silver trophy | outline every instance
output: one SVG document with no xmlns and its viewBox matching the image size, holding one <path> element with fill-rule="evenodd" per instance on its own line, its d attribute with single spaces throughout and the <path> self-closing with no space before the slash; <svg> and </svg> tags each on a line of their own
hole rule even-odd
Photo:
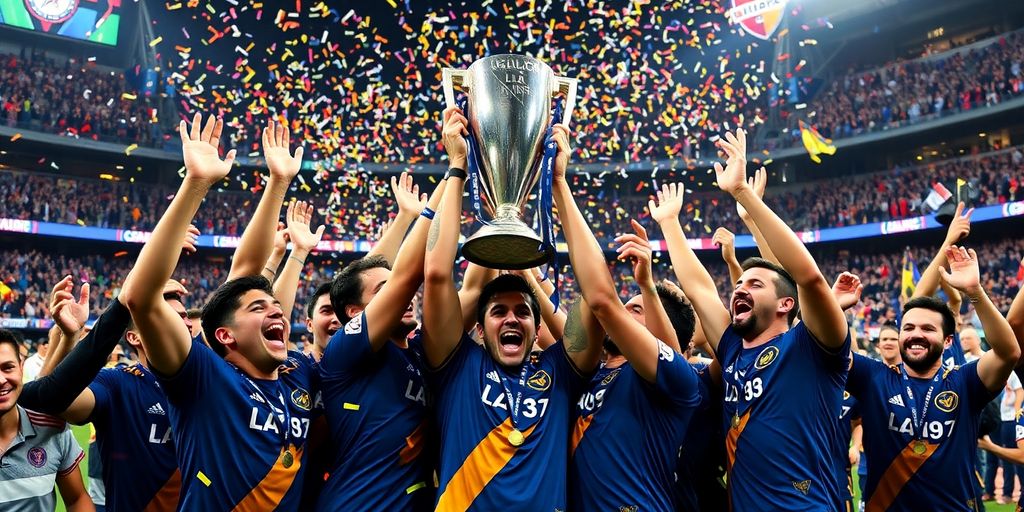
<svg viewBox="0 0 1024 512">
<path fill-rule="evenodd" d="M 469 155 L 470 162 L 476 159 L 480 166 L 481 205 L 493 219 L 469 238 L 463 245 L 463 256 L 470 261 L 493 269 L 524 269 L 536 267 L 548 261 L 555 252 L 521 218 L 530 193 L 540 178 L 540 164 L 546 133 L 552 118 L 552 96 L 559 93 L 566 94 L 563 122 L 567 127 L 576 103 L 577 79 L 558 77 L 547 64 L 535 58 L 519 55 L 494 55 L 477 60 L 466 70 L 444 68 L 442 74 L 444 95 L 448 107 L 455 106 L 454 86 L 459 85 L 466 91 L 468 130 L 477 147 L 476 155 Z M 552 212 L 540 212 L 542 216 Z"/>
</svg>

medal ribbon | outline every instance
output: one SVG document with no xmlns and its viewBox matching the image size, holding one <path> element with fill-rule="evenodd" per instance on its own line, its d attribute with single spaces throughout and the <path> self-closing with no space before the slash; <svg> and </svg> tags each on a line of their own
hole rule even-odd
<svg viewBox="0 0 1024 512">
<path fill-rule="evenodd" d="M 903 363 L 900 367 L 902 379 L 904 386 L 903 394 L 907 401 L 907 405 L 911 412 L 911 417 L 914 430 L 914 438 L 923 440 L 924 436 L 923 426 L 931 403 L 931 398 L 937 384 L 941 380 L 942 372 L 941 367 L 936 373 L 930 384 L 925 396 L 924 402 L 920 416 L 918 416 L 918 410 L 916 402 L 916 397 L 910 385 L 910 380 Z"/>
<path fill-rule="evenodd" d="M 496 370 L 501 377 L 501 381 L 509 407 L 509 418 L 514 429 L 518 430 L 518 420 L 519 410 L 523 394 L 523 389 L 525 386 L 525 378 L 529 365 L 524 361 L 520 374 L 518 391 L 514 399 L 508 383 L 508 379 L 503 370 Z"/>
<path fill-rule="evenodd" d="M 284 431 L 283 442 L 283 447 L 288 451 L 290 439 L 290 434 L 291 416 L 290 411 L 280 390 L 281 383 L 279 378 L 277 381 L 278 391 L 278 397 L 283 410 Z M 274 415 L 282 416 L 274 405 L 262 390 L 250 377 L 246 375 L 238 368 L 234 367 L 238 372 L 268 405 Z"/>
</svg>

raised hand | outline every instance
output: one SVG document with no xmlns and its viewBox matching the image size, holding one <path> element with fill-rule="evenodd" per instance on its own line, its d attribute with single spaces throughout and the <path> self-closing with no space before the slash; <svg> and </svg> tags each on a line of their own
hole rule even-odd
<svg viewBox="0 0 1024 512">
<path fill-rule="evenodd" d="M 375 240 L 373 241 L 378 242 L 383 239 L 384 236 L 392 226 L 394 223 L 394 218 L 390 218 L 385 221 L 378 224 Z"/>
<path fill-rule="evenodd" d="M 970 232 L 970 218 L 975 208 L 970 208 L 964 213 L 965 204 L 961 201 L 957 206 L 953 219 L 947 230 L 947 234 L 945 240 L 945 244 L 950 245 L 958 243 L 967 237 Z"/>
<path fill-rule="evenodd" d="M 236 151 L 232 148 L 222 160 L 219 156 L 218 149 L 223 128 L 223 120 L 208 116 L 205 126 L 202 126 L 202 117 L 201 113 L 196 113 L 192 122 L 191 131 L 183 119 L 179 124 L 179 133 L 182 140 L 183 156 L 186 169 L 186 179 L 196 180 L 209 186 L 217 182 L 227 176 L 234 162 Z"/>
<path fill-rule="evenodd" d="M 195 225 L 190 225 L 187 229 L 182 244 L 182 250 L 187 254 L 193 254 L 197 252 L 197 243 L 200 232 Z"/>
<path fill-rule="evenodd" d="M 89 315 L 89 284 L 85 283 L 81 286 L 77 301 L 73 294 L 74 284 L 71 275 L 65 277 L 54 286 L 51 294 L 50 311 L 55 323 L 67 337 L 71 337 L 84 328 Z"/>
<path fill-rule="evenodd" d="M 940 274 L 946 283 L 960 291 L 966 293 L 972 302 L 977 300 L 978 296 L 984 292 L 980 284 L 980 277 L 979 264 L 975 250 L 953 245 L 946 250 L 947 259 L 950 269 L 940 268 Z"/>
<path fill-rule="evenodd" d="M 289 204 L 287 211 L 287 220 L 288 232 L 295 249 L 308 253 L 314 249 L 320 241 L 325 229 L 324 225 L 319 226 L 314 233 L 310 229 L 310 225 L 314 209 L 313 205 L 304 201 L 297 201 Z"/>
<path fill-rule="evenodd" d="M 661 223 L 666 220 L 679 217 L 682 208 L 684 192 L 684 187 L 680 184 L 673 183 L 663 185 L 661 190 L 657 192 L 657 200 L 650 200 L 648 206 L 649 211 L 652 217 L 656 222 Z"/>
<path fill-rule="evenodd" d="M 632 258 L 633 262 L 633 275 L 639 285 L 654 287 L 654 282 L 651 264 L 653 252 L 649 241 L 646 229 L 635 220 L 630 220 L 635 234 L 626 234 L 616 237 L 615 242 L 622 244 L 616 250 L 619 261 L 625 261 Z"/>
<path fill-rule="evenodd" d="M 414 215 L 419 215 L 427 205 L 428 194 L 424 193 L 420 194 L 418 185 L 414 183 L 412 176 L 407 172 L 403 172 L 397 179 L 393 175 L 391 178 L 391 190 L 400 211 Z"/>
<path fill-rule="evenodd" d="M 287 251 L 287 245 L 290 241 L 290 235 L 284 222 L 278 222 L 277 230 L 274 237 L 273 246 L 273 252 L 282 255 Z M 290 212 L 292 208 L 292 204 L 289 204 L 288 208 L 288 212 Z M 289 216 L 286 213 L 286 218 Z"/>
<path fill-rule="evenodd" d="M 468 121 L 462 112 L 458 107 L 451 107 L 446 109 L 443 114 L 442 137 L 442 141 L 446 150 L 449 160 L 449 166 L 458 168 L 465 169 L 467 163 L 468 145 L 466 138 L 469 134 L 468 129 Z"/>
<path fill-rule="evenodd" d="M 189 294 L 188 290 L 186 288 L 183 284 L 178 281 L 173 279 L 169 279 L 164 285 L 161 292 L 163 296 L 170 295 L 176 295 L 180 297 L 183 297 Z"/>
<path fill-rule="evenodd" d="M 735 235 L 727 229 L 723 227 L 718 227 L 714 233 L 712 239 L 713 243 L 721 248 L 723 256 L 735 253 Z"/>
<path fill-rule="evenodd" d="M 721 190 L 734 196 L 748 186 L 746 179 L 746 135 L 744 129 L 737 129 L 735 134 L 727 132 L 723 138 L 718 140 L 715 144 L 726 154 L 726 164 L 724 168 L 720 163 L 716 162 L 714 166 L 718 186 Z"/>
<path fill-rule="evenodd" d="M 295 150 L 293 155 L 290 151 L 290 134 L 286 126 L 270 120 L 262 133 L 262 144 L 264 156 L 272 178 L 282 179 L 289 182 L 297 175 L 301 167 L 303 152 L 303 146 L 298 146 Z"/>
<path fill-rule="evenodd" d="M 557 180 L 565 177 L 566 172 L 571 149 L 569 142 L 569 129 L 564 125 L 559 123 L 554 125 L 552 131 L 552 138 L 556 143 L 558 149 L 553 168 L 553 178 Z"/>
<path fill-rule="evenodd" d="M 843 272 L 838 277 L 832 287 L 832 292 L 843 311 L 857 304 L 860 300 L 864 287 L 858 276 L 849 272 Z"/>
<path fill-rule="evenodd" d="M 762 165 L 755 173 L 753 177 L 747 179 L 747 183 L 751 186 L 759 198 L 763 198 L 765 192 L 767 180 L 767 174 L 766 170 Z M 737 213 L 742 221 L 746 223 L 750 221 L 749 215 L 744 207 L 738 202 L 736 203 Z"/>
</svg>

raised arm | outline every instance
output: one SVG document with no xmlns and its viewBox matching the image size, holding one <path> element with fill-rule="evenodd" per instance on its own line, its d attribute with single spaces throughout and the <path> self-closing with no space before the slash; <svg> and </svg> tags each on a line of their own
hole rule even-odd
<svg viewBox="0 0 1024 512">
<path fill-rule="evenodd" d="M 958 290 L 963 292 L 974 305 L 976 313 L 981 323 L 991 349 L 979 358 L 977 370 L 979 377 L 989 390 L 994 392 L 1002 389 L 1020 356 L 1021 350 L 1009 324 L 989 298 L 980 282 L 979 265 L 976 252 L 972 249 L 968 250 L 954 245 L 947 249 L 946 256 L 951 271 L 940 269 L 941 278 Z"/>
<path fill-rule="evenodd" d="M 37 377 L 44 377 L 50 374 L 57 365 L 68 355 L 82 335 L 89 313 L 89 283 L 82 283 L 77 301 L 72 293 L 74 284 L 70 276 L 65 276 L 53 289 L 51 294 L 50 311 L 55 323 L 50 333 L 50 350 L 44 364 Z"/>
<path fill-rule="evenodd" d="M 564 336 L 565 327 L 567 316 L 565 312 L 560 309 L 556 309 L 550 298 L 550 293 L 537 277 L 537 268 L 516 272 L 523 277 L 534 291 L 540 305 L 543 329 L 538 329 L 539 338 L 537 344 L 541 349 L 545 349 L 552 345 Z"/>
<path fill-rule="evenodd" d="M 713 351 L 717 351 L 718 343 L 731 322 L 731 315 L 722 302 L 713 279 L 686 241 L 679 220 L 679 216 L 682 206 L 684 191 L 682 184 L 665 184 L 657 194 L 657 201 L 651 200 L 648 206 L 652 216 L 662 230 L 676 277 L 685 295 L 690 301 L 700 322 L 701 328 Z"/>
<path fill-rule="evenodd" d="M 801 317 L 808 330 L 823 347 L 830 349 L 838 349 L 844 344 L 848 334 L 848 328 L 845 316 L 831 291 L 830 287 L 805 246 L 795 234 L 761 199 L 746 179 L 746 138 L 744 130 L 740 129 L 735 134 L 727 133 L 724 139 L 717 142 L 728 158 L 725 168 L 719 163 L 714 163 L 719 188 L 733 196 L 748 212 L 753 222 L 764 236 L 767 247 L 797 283 L 800 309 L 804 312 Z M 757 172 L 763 174 L 763 169 Z"/>
<path fill-rule="evenodd" d="M 741 204 L 737 202 L 736 207 L 738 216 L 750 232 L 760 253 L 762 258 L 777 264 L 780 263 L 773 253 L 767 243 L 763 235 L 746 210 Z M 754 177 L 748 178 L 748 182 L 751 186 L 759 198 L 763 198 L 765 193 L 767 182 L 767 173 L 763 165 Z"/>
<path fill-rule="evenodd" d="M 302 201 L 289 203 L 286 214 L 288 237 L 292 242 L 293 246 L 292 250 L 279 277 L 273 286 L 274 296 L 278 301 L 288 320 L 287 325 L 290 330 L 296 293 L 299 285 L 301 272 L 308 256 L 316 247 L 320 241 L 325 229 L 324 225 L 319 226 L 315 232 L 310 230 L 310 226 L 314 208 L 312 204 Z"/>
<path fill-rule="evenodd" d="M 735 249 L 735 235 L 730 231 L 723 227 L 718 227 L 715 232 L 712 239 L 713 243 L 721 248 L 722 257 L 728 268 L 730 281 L 734 283 L 738 281 L 743 271 L 741 265 L 736 256 Z"/>
<path fill-rule="evenodd" d="M 462 200 L 465 181 L 464 170 L 467 162 L 468 146 L 465 138 L 468 134 L 468 121 L 459 109 L 453 107 L 445 110 L 442 137 L 448 156 L 450 168 L 463 170 L 449 176 L 444 194 L 432 221 L 428 238 L 424 263 L 423 333 L 424 349 L 429 367 L 439 368 L 458 345 L 464 332 L 464 320 L 459 295 L 454 284 L 453 269 L 458 246 L 462 213 Z"/>
<path fill-rule="evenodd" d="M 555 125 L 553 137 L 558 146 L 554 175 L 553 198 L 558 211 L 563 233 L 569 247 L 569 254 L 574 274 L 585 278 L 577 279 L 585 305 L 591 312 L 639 374 L 648 381 L 653 381 L 656 375 L 659 350 L 657 339 L 641 325 L 630 317 L 619 299 L 603 253 L 573 197 L 565 175 L 569 155 L 568 130 L 562 125 Z M 601 351 L 603 336 L 597 329 L 567 343 L 566 351 L 580 370 L 587 372 L 596 368 Z"/>
<path fill-rule="evenodd" d="M 1006 318 L 1013 331 L 1020 350 L 1024 353 L 1024 284 L 1019 289 L 1017 294 L 1012 302 Z M 1024 266 L 1024 260 L 1020 263 Z"/>
<path fill-rule="evenodd" d="M 188 329 L 173 309 L 163 298 L 161 291 L 171 276 L 179 260 L 181 240 L 209 188 L 227 176 L 234 161 L 235 151 L 230 150 L 222 161 L 217 153 L 223 122 L 210 117 L 200 130 L 202 116 L 196 113 L 190 133 L 183 120 L 178 129 L 182 139 L 186 175 L 178 191 L 155 228 L 149 241 L 144 245 L 133 269 L 126 279 L 121 293 L 141 336 L 149 360 L 153 368 L 166 375 L 174 375 L 187 358 L 191 347 L 191 337 Z M 258 264 L 262 266 L 266 259 L 265 255 Z"/>
<path fill-rule="evenodd" d="M 262 145 L 265 159 L 270 172 L 270 176 L 259 203 L 242 236 L 233 257 L 231 268 L 227 280 L 245 276 L 260 275 L 273 249 L 273 243 L 283 202 L 292 180 L 298 173 L 301 167 L 303 151 L 302 146 L 297 147 L 293 155 L 290 151 L 290 134 L 286 125 L 276 123 L 272 119 L 262 133 Z"/>
<path fill-rule="evenodd" d="M 966 238 L 970 232 L 970 217 L 974 210 L 973 207 L 963 214 L 965 203 L 959 202 L 952 221 L 948 229 L 944 240 L 936 254 L 920 277 L 912 297 L 931 296 L 937 293 L 941 283 L 939 269 L 944 267 L 947 263 L 946 252 L 948 248 Z M 954 313 L 960 310 L 955 308 Z"/>
<path fill-rule="evenodd" d="M 278 278 L 278 274 L 281 264 L 287 252 L 287 245 L 290 241 L 288 230 L 284 223 L 279 222 L 274 238 L 272 251 L 261 273 L 269 282 L 275 283 Z"/>
<path fill-rule="evenodd" d="M 499 275 L 496 269 L 489 269 L 470 262 L 467 266 L 458 294 L 462 315 L 464 332 L 471 332 L 477 323 L 476 310 L 481 292 L 484 286 Z"/>
<path fill-rule="evenodd" d="M 625 261 L 633 260 L 633 276 L 640 290 L 643 303 L 643 311 L 646 327 L 655 337 L 664 342 L 676 352 L 682 353 L 678 336 L 670 321 L 667 313 L 658 294 L 651 266 L 652 252 L 646 229 L 635 220 L 630 221 L 635 234 L 622 235 L 616 238 L 616 242 L 621 244 L 617 250 L 620 260 Z"/>
<path fill-rule="evenodd" d="M 410 227 L 427 205 L 427 194 L 419 194 L 419 186 L 415 184 L 411 175 L 404 171 L 398 179 L 391 177 L 391 189 L 399 208 L 398 214 L 383 231 L 377 242 L 367 256 L 380 255 L 387 260 L 389 264 L 394 265 L 398 252 L 404 238 Z"/>
<path fill-rule="evenodd" d="M 389 278 L 363 311 L 366 317 L 366 328 L 372 348 L 377 351 L 387 343 L 395 329 L 401 321 L 407 306 L 413 298 L 423 281 L 424 253 L 427 235 L 431 222 L 427 216 L 421 215 L 416 221 L 410 234 L 405 240 L 400 249 Z M 443 180 L 437 185 L 428 202 L 427 209 L 436 209 L 446 188 L 447 180 Z"/>
</svg>

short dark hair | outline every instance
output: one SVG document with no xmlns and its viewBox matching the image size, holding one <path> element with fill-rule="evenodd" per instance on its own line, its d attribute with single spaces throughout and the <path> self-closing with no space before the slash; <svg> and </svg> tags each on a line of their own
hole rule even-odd
<svg viewBox="0 0 1024 512">
<path fill-rule="evenodd" d="M 926 309 L 940 313 L 942 317 L 943 338 L 953 335 L 955 332 L 956 321 L 954 315 L 945 302 L 935 297 L 927 296 L 920 296 L 911 299 L 904 304 L 902 311 L 902 316 L 906 315 L 908 311 L 919 308 Z"/>
<path fill-rule="evenodd" d="M 743 272 L 752 268 L 764 268 L 775 272 L 779 276 L 772 281 L 776 289 L 776 298 L 792 297 L 794 301 L 794 307 L 790 310 L 787 320 L 791 326 L 799 313 L 799 302 L 798 291 L 796 282 L 790 274 L 781 266 L 766 259 L 758 257 L 749 257 L 741 265 Z"/>
<path fill-rule="evenodd" d="M 215 334 L 216 330 L 233 322 L 235 313 L 241 306 L 241 296 L 251 290 L 261 290 L 272 296 L 273 292 L 270 282 L 264 277 L 259 275 L 236 278 L 226 282 L 214 291 L 202 309 L 201 320 L 204 334 L 212 349 L 223 358 L 227 352 L 226 347 L 217 341 Z"/>
<path fill-rule="evenodd" d="M 12 345 L 17 361 L 21 364 L 21 349 L 24 339 L 19 332 L 7 329 L 0 329 L 0 345 Z"/>
<path fill-rule="evenodd" d="M 889 321 L 885 321 L 879 328 L 879 339 L 881 336 L 881 332 L 885 330 L 893 330 L 898 334 L 900 330 L 898 325 Z"/>
<path fill-rule="evenodd" d="M 186 314 L 187 318 L 192 319 L 196 319 L 201 318 L 202 310 L 201 308 L 191 308 L 186 310 Z"/>
<path fill-rule="evenodd" d="M 538 300 L 535 295 L 533 289 L 527 281 L 519 275 L 511 274 L 502 274 L 489 282 L 484 286 L 480 294 L 477 305 L 477 322 L 483 325 L 487 305 L 493 296 L 499 293 L 508 292 L 520 292 L 527 295 L 527 302 L 532 311 L 535 322 L 539 329 L 540 321 L 540 309 Z"/>
<path fill-rule="evenodd" d="M 355 260 L 343 268 L 334 278 L 330 285 L 330 300 L 336 315 L 342 324 L 346 323 L 352 318 L 345 314 L 345 307 L 349 305 L 356 305 L 365 306 L 362 302 L 362 297 L 364 290 L 361 274 L 365 271 L 375 268 L 383 268 L 391 270 L 391 266 L 383 256 L 375 255 Z"/>
<path fill-rule="evenodd" d="M 692 339 L 695 330 L 696 320 L 694 309 L 690 303 L 683 297 L 660 283 L 657 283 L 655 288 L 662 305 L 666 312 L 673 329 L 676 333 L 680 346 L 686 346 Z"/>
<path fill-rule="evenodd" d="M 327 295 L 329 296 L 332 288 L 332 282 L 328 281 L 329 282 L 324 282 L 318 285 L 310 297 L 306 306 L 306 310 L 307 318 L 313 318 L 315 305 L 320 296 Z"/>
</svg>

